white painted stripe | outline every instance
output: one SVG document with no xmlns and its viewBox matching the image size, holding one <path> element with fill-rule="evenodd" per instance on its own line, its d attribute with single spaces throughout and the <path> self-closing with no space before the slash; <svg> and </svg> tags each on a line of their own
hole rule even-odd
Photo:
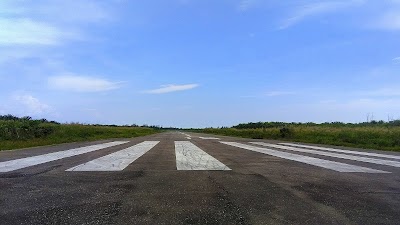
<svg viewBox="0 0 400 225">
<path fill-rule="evenodd" d="M 303 163 L 332 170 L 340 172 L 349 172 L 372 173 L 391 173 L 385 171 L 377 170 L 365 167 L 358 166 L 342 163 L 326 160 L 321 159 L 312 157 L 289 153 L 283 152 L 278 151 L 266 148 L 256 147 L 239 143 L 233 142 L 221 142 L 221 143 L 232 146 L 265 154 L 294 161 Z"/>
<path fill-rule="evenodd" d="M 281 145 L 286 145 L 296 147 L 310 148 L 311 149 L 322 150 L 336 152 L 353 154 L 358 155 L 372 156 L 377 157 L 395 159 L 400 159 L 400 156 L 390 155 L 381 154 L 365 152 L 354 151 L 338 149 L 330 148 L 315 146 L 304 145 L 289 143 L 278 143 Z"/>
<path fill-rule="evenodd" d="M 195 145 L 188 141 L 175 141 L 175 148 L 176 158 L 177 170 L 232 170 L 219 161 L 202 150 Z"/>
<path fill-rule="evenodd" d="M 220 140 L 220 138 L 210 137 L 199 137 L 200 139 L 207 140 Z"/>
<path fill-rule="evenodd" d="M 139 158 L 157 145 L 160 141 L 146 141 L 126 149 L 119 151 L 85 163 L 69 169 L 66 171 L 121 171 L 131 164 L 133 162 Z"/>
<path fill-rule="evenodd" d="M 186 139 L 191 140 L 193 138 L 189 137 L 186 137 Z"/>
<path fill-rule="evenodd" d="M 253 144 L 261 145 L 263 146 L 270 147 L 287 150 L 305 153 L 307 153 L 325 156 L 337 158 L 350 160 L 364 162 L 382 165 L 397 167 L 400 167 L 400 162 L 387 160 L 371 158 L 359 156 L 349 155 L 336 153 L 321 151 L 304 149 L 300 148 L 284 146 L 281 145 L 269 144 L 261 142 L 250 142 Z"/>
<path fill-rule="evenodd" d="M 8 172 L 24 168 L 41 164 L 61 159 L 70 157 L 87 153 L 119 145 L 124 144 L 129 142 L 127 141 L 117 141 L 113 142 L 95 145 L 89 146 L 73 149 L 62 151 L 47 154 L 36 156 L 18 159 L 4 162 L 0 162 L 0 172 Z"/>
</svg>

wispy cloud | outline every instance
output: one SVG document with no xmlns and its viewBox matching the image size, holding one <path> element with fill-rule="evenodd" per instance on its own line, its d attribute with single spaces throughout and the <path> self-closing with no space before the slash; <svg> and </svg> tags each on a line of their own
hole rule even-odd
<svg viewBox="0 0 400 225">
<path fill-rule="evenodd" d="M 349 0 L 347 1 L 329 1 L 313 3 L 306 4 L 299 7 L 294 11 L 293 15 L 288 18 L 281 23 L 279 29 L 285 29 L 295 25 L 301 22 L 310 17 L 323 14 L 336 12 L 347 8 L 356 6 L 364 4 L 366 2 L 363 0 Z"/>
<path fill-rule="evenodd" d="M 0 19 L 0 45 L 10 46 L 17 45 L 54 45 L 59 44 L 61 39 L 70 38 L 78 35 L 72 33 L 64 32 L 53 26 L 46 23 L 34 21 L 30 19 Z"/>
<path fill-rule="evenodd" d="M 72 91 L 77 92 L 99 92 L 112 90 L 117 89 L 121 87 L 122 82 L 114 82 L 104 79 L 93 77 L 73 75 L 67 74 L 69 75 L 54 76 L 49 78 L 48 81 L 49 87 L 56 90 Z"/>
<path fill-rule="evenodd" d="M 38 99 L 30 95 L 18 95 L 13 98 L 15 102 L 22 106 L 22 110 L 21 111 L 27 115 L 41 115 L 49 112 L 52 111 L 52 107 L 44 103 L 43 103 Z"/>
<path fill-rule="evenodd" d="M 397 58 L 393 58 L 392 61 L 396 64 L 400 64 L 400 57 L 395 57 Z"/>
<path fill-rule="evenodd" d="M 396 10 L 398 11 L 390 11 L 383 14 L 374 24 L 375 27 L 379 29 L 388 30 L 400 30 L 400 10 Z"/>
<path fill-rule="evenodd" d="M 36 60 L 35 64 L 43 74 L 49 72 L 45 70 L 51 69 L 53 73 L 60 74 L 65 68 L 58 68 L 62 65 L 66 54 L 64 49 L 63 54 L 59 54 L 58 48 L 62 48 L 67 44 L 78 41 L 90 41 L 98 37 L 91 38 L 90 31 L 94 29 L 88 29 L 88 25 L 95 23 L 103 25 L 106 22 L 115 20 L 114 11 L 120 3 L 116 0 L 112 1 L 82 0 L 77 1 L 63 0 L 0 0 L 0 71 L 11 69 L 13 65 L 24 65 L 26 59 L 32 59 Z M 21 66 L 21 68 L 27 68 L 29 67 Z M 31 76 L 31 73 L 25 74 Z"/>
<path fill-rule="evenodd" d="M 102 22 L 105 20 L 110 20 L 112 17 L 112 13 L 110 13 L 114 5 L 121 3 L 116 1 L 81 0 L 77 1 L 63 0 L 42 0 L 38 1 L 28 0 L 21 1 L 11 0 L 2 0 L 0 3 L 0 13 L 6 16 L 29 18 L 35 18 L 41 20 L 45 19 L 54 23 L 58 23 L 62 22 L 71 24 L 72 23 L 85 23 Z"/>
<path fill-rule="evenodd" d="M 181 91 L 190 90 L 198 87 L 200 85 L 196 84 L 192 84 L 178 85 L 173 84 L 171 85 L 162 85 L 160 88 L 146 91 L 143 93 L 152 94 L 162 94 L 174 92 Z"/>
<path fill-rule="evenodd" d="M 114 7 L 117 3 L 116 1 L 106 2 L 102 1 L 88 0 L 73 1 L 65 0 L 18 1 L 2 0 L 0 4 L 0 46 L 41 45 L 59 45 L 71 40 L 82 40 L 87 38 L 85 34 L 87 29 L 82 28 L 91 23 L 102 23 L 105 21 L 112 21 L 114 18 L 111 13 Z"/>
</svg>

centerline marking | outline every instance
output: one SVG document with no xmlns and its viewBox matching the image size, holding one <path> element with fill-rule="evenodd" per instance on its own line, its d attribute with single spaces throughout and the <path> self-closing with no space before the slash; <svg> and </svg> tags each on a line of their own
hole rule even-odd
<svg viewBox="0 0 400 225">
<path fill-rule="evenodd" d="M 188 141 L 175 141 L 175 146 L 176 160 L 177 170 L 231 170 L 231 169 L 213 157 L 202 150 L 192 143 Z"/>
<path fill-rule="evenodd" d="M 207 140 L 220 140 L 220 138 L 210 137 L 199 137 L 200 139 Z"/>
</svg>

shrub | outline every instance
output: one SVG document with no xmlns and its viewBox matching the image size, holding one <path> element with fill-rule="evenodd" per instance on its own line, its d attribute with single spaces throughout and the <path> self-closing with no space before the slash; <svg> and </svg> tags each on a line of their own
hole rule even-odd
<svg viewBox="0 0 400 225">
<path fill-rule="evenodd" d="M 280 129 L 280 134 L 282 138 L 291 137 L 292 133 L 292 130 L 290 128 L 286 127 Z"/>
</svg>

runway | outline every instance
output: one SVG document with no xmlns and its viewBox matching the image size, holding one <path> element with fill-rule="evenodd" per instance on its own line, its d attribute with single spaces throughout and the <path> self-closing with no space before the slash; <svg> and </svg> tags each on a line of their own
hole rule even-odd
<svg viewBox="0 0 400 225">
<path fill-rule="evenodd" d="M 66 144 L 0 152 L 0 224 L 397 224 L 400 219 L 400 153 L 295 143 L 284 143 L 280 141 L 258 140 L 172 131 L 144 137 Z"/>
</svg>

